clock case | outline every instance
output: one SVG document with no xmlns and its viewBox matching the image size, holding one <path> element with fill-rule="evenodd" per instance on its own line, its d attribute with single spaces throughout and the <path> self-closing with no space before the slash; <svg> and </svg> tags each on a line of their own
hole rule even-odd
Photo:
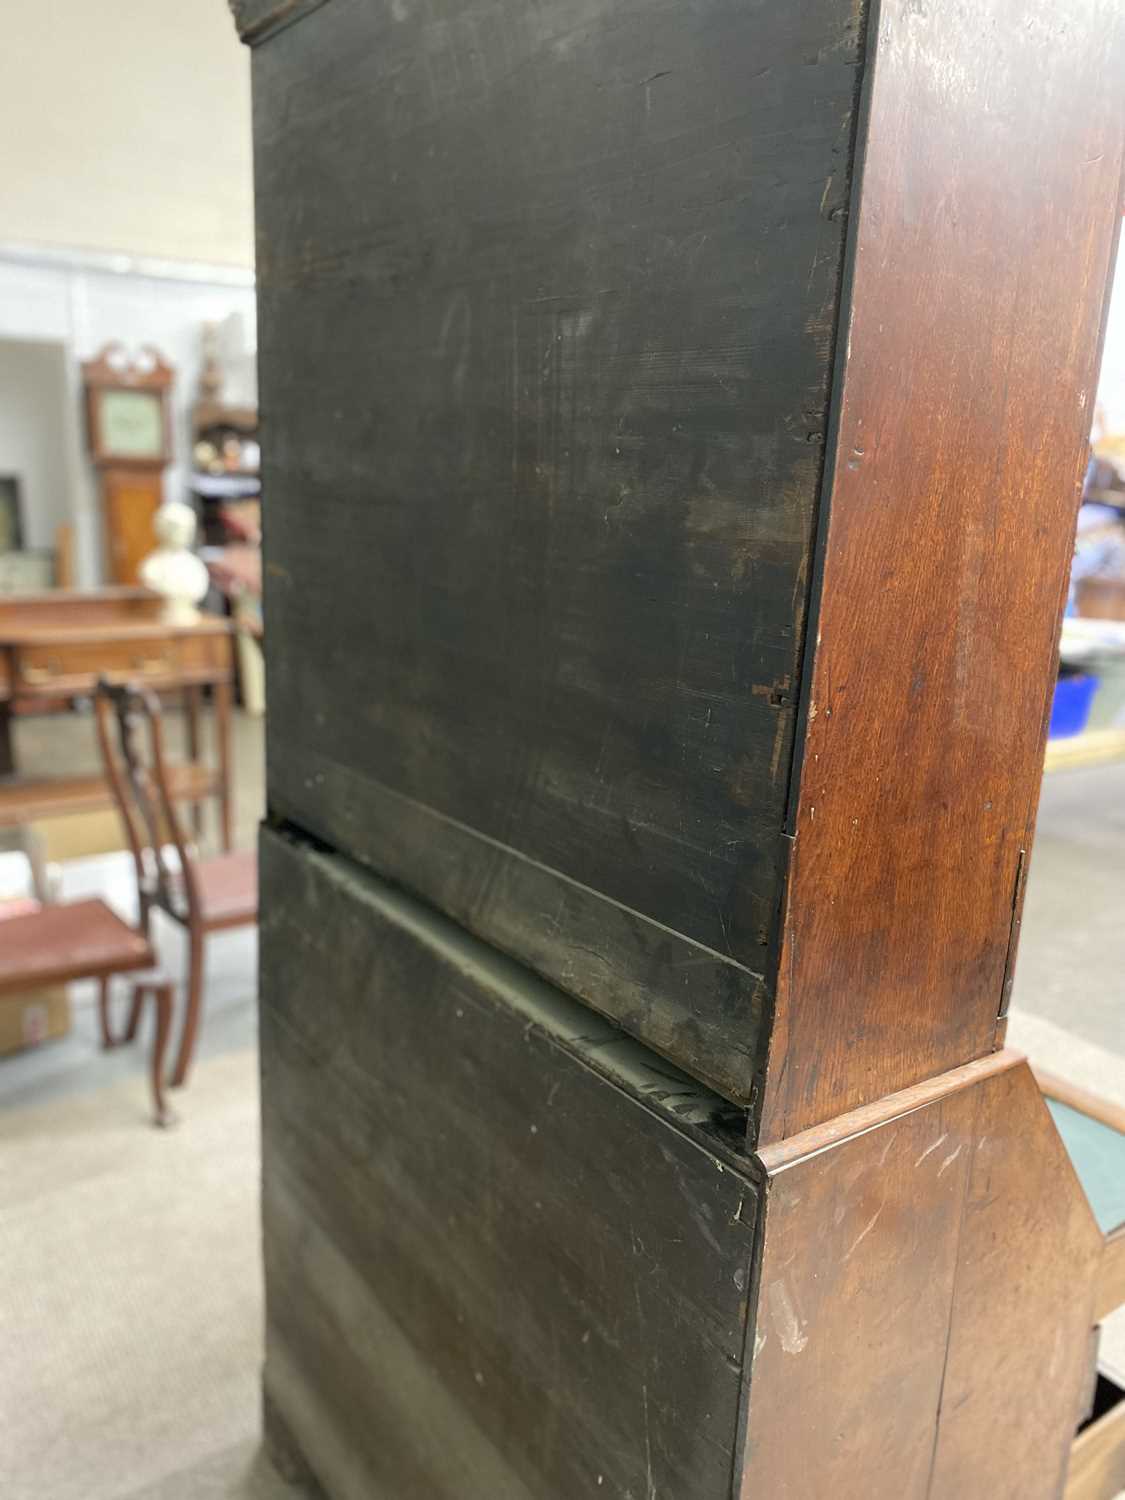
<svg viewBox="0 0 1125 1500">
<path fill-rule="evenodd" d="M 82 364 L 89 452 L 97 474 L 103 516 L 106 570 L 110 583 L 129 586 L 137 583 L 139 564 L 155 545 L 153 520 L 163 498 L 163 472 L 172 458 L 171 394 L 176 373 L 155 347 L 143 346 L 138 359 L 131 359 L 121 343 L 113 342 L 104 346 L 95 358 Z M 118 391 L 150 393 L 160 403 L 160 444 L 150 455 L 120 454 L 107 444 L 102 406 L 106 395 Z"/>
</svg>

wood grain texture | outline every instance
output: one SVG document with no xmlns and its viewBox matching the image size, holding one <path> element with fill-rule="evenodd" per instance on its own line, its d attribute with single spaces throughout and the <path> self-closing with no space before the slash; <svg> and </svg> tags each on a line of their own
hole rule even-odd
<svg viewBox="0 0 1125 1500">
<path fill-rule="evenodd" d="M 877 1100 L 781 1141 L 759 1147 L 757 1159 L 767 1173 L 772 1175 L 807 1158 L 816 1156 L 840 1142 L 886 1124 L 890 1121 L 924 1107 L 935 1104 L 958 1090 L 974 1085 L 1011 1066 L 1018 1054 L 1009 1050 L 996 1052 Z"/>
<path fill-rule="evenodd" d="M 883 1110 L 877 1124 L 868 1119 L 824 1145 L 810 1137 L 771 1170 L 763 1209 L 764 1226 L 741 1500 L 812 1500 L 825 1495 L 863 1496 L 865 1500 L 922 1500 L 927 1497 L 955 1277 L 967 1164 L 972 1152 L 974 1089 L 971 1083 L 899 1115 Z M 792 1425 L 799 1412 L 799 1441 Z"/>
<path fill-rule="evenodd" d="M 721 1102 L 592 1013 L 337 856 L 318 853 L 263 835 L 262 1014 L 265 1242 L 268 1314 L 267 1393 L 329 1493 L 410 1500 L 594 1495 L 726 1500 L 734 1466 L 756 1194 Z"/>
<path fill-rule="evenodd" d="M 977 1104 L 930 1496 L 932 1500 L 959 1500 L 974 1492 L 1004 1500 L 1032 1500 L 1060 1495 L 1086 1386 L 1095 1281 L 1102 1254 L 1102 1236 L 1028 1065 L 1022 1061 L 975 1091 Z"/>
<path fill-rule="evenodd" d="M 1085 1386 L 1093 1287 L 1101 1238 L 1030 1071 L 1019 1055 L 1009 1053 L 947 1074 L 944 1095 L 912 1089 L 851 1116 L 852 1132 L 841 1132 L 848 1118 L 763 1154 L 768 1171 L 742 1495 L 787 1500 L 834 1494 L 905 1500 L 958 1500 L 966 1495 L 1051 1500 L 1059 1495 Z M 801 1436 L 794 1442 L 792 1418 L 799 1411 Z"/>
<path fill-rule="evenodd" d="M 155 542 L 154 519 L 163 497 L 163 469 L 157 465 L 149 468 L 107 466 L 99 471 L 105 538 L 105 572 L 114 585 L 133 586 L 138 583 L 140 563 L 152 552 Z"/>
<path fill-rule="evenodd" d="M 747 1103 L 761 1045 L 768 992 L 765 980 L 721 954 L 702 947 L 523 856 L 386 789 L 324 755 L 307 752 L 291 744 L 272 762 L 270 794 L 275 807 L 308 806 L 312 789 L 316 799 L 315 826 L 320 836 L 406 888 L 417 878 L 419 858 L 425 858 L 427 897 L 470 931 L 487 933 L 491 942 L 603 1010 L 668 1057 L 693 1063 L 693 1075 L 740 1103 Z"/>
<path fill-rule="evenodd" d="M 861 46 L 859 1 L 652 3 L 632 9 L 602 0 L 401 3 L 337 0 L 254 51 L 263 433 L 270 507 L 265 578 L 271 712 L 269 795 L 277 813 L 371 862 L 739 1100 L 748 1098 L 787 845 L 783 832 L 812 534 L 822 460 Z M 655 957 L 671 941 L 700 973 L 698 996 L 682 970 Z M 451 846 L 459 885 L 482 891 L 471 903 L 449 897 Z M 728 1008 L 708 1025 L 696 1024 L 713 1002 Z M 506 882 L 503 904 L 488 899 L 495 878 Z M 410 838 L 422 818 L 434 837 Z"/>
<path fill-rule="evenodd" d="M 1091 416 L 1107 283 L 1120 213 L 1122 13 L 1115 0 L 1060 5 L 1054 0 L 880 0 L 862 139 L 863 162 L 833 453 L 786 918 L 761 1139 L 777 1139 L 991 1049 L 1010 971 L 1022 892 L 1018 878 L 1036 810 L 1058 631 Z"/>
</svg>

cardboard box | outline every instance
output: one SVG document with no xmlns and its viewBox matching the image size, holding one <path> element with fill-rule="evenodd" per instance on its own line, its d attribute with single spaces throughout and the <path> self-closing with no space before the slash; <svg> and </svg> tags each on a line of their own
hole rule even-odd
<svg viewBox="0 0 1125 1500">
<path fill-rule="evenodd" d="M 59 985 L 0 997 L 0 1056 L 5 1056 L 52 1039 L 62 1038 L 71 1030 L 71 1011 L 66 985 Z"/>
</svg>

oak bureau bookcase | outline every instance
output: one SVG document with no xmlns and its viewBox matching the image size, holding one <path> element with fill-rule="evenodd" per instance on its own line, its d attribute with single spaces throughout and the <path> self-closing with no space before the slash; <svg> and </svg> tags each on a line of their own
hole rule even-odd
<svg viewBox="0 0 1125 1500">
<path fill-rule="evenodd" d="M 267 1418 L 274 1445 L 334 1497 L 697 1500 L 719 1497 L 1058 1495 L 1085 1393 L 1103 1242 L 1024 1061 L 1001 1049 L 1121 196 L 1122 18 L 1112 0 L 231 0 L 253 60 L 262 417 L 267 434 L 268 824 L 262 843 L 264 1206 L 268 1305 Z"/>
</svg>

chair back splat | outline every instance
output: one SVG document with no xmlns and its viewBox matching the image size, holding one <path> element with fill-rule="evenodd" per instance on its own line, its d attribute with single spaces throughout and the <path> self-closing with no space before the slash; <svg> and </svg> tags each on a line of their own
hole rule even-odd
<svg viewBox="0 0 1125 1500">
<path fill-rule="evenodd" d="M 191 844 L 185 839 L 169 787 L 160 702 L 152 690 L 129 683 L 117 684 L 101 679 L 95 697 L 97 734 L 107 777 L 123 823 L 136 870 L 143 928 L 147 933 L 151 909 L 156 906 L 187 922 L 201 909 Z M 176 850 L 180 873 L 178 879 L 168 867 L 167 844 Z"/>
</svg>

